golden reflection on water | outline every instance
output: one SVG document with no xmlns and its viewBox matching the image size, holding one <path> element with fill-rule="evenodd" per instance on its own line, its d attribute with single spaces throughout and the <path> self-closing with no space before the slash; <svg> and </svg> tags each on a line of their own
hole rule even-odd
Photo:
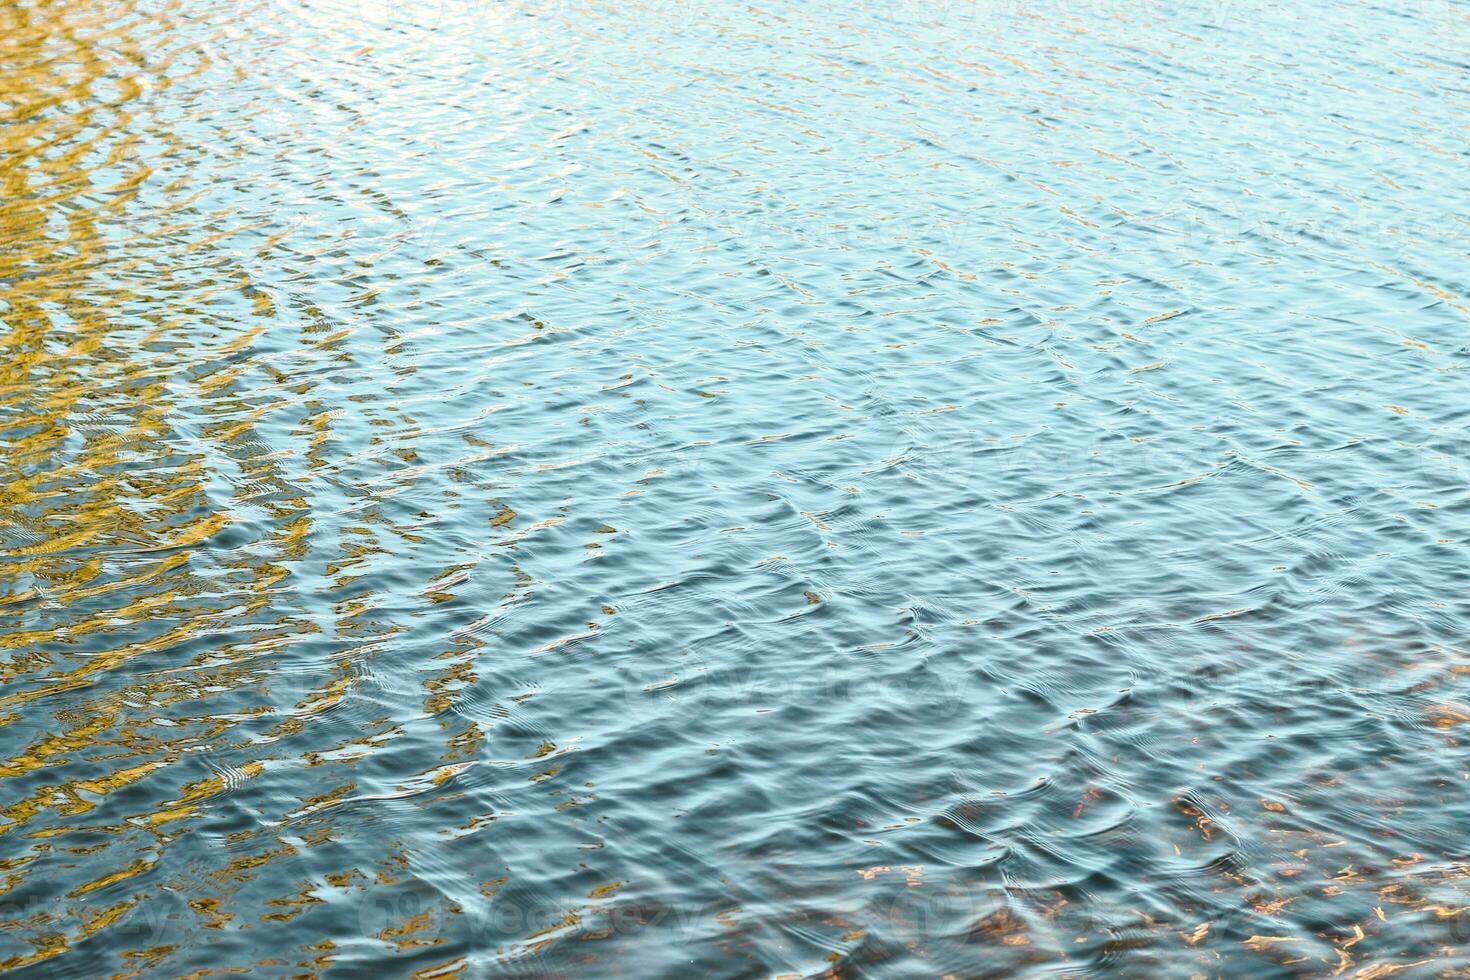
<svg viewBox="0 0 1470 980">
<path fill-rule="evenodd" d="M 295 702 L 267 695 L 285 643 L 321 631 L 307 616 L 275 613 L 289 562 L 303 559 L 314 525 L 308 501 L 254 431 L 264 415 L 300 398 L 310 387 L 266 366 L 279 391 L 272 402 L 250 375 L 250 344 L 264 327 L 240 330 L 242 319 L 270 317 L 273 304 L 222 240 L 232 231 L 198 207 L 189 165 L 211 152 L 182 138 L 151 107 L 169 88 L 199 84 L 214 67 L 207 44 L 183 43 L 172 20 L 183 8 L 53 3 L 0 7 L 0 156 L 0 308 L 5 326 L 0 355 L 0 521 L 4 548 L 0 571 L 0 649 L 5 650 L 0 724 L 7 725 L 1 836 L 10 840 L 4 865 L 5 930 L 21 932 L 34 951 L 0 962 L 0 970 L 40 963 L 126 920 L 145 896 L 163 891 L 185 895 L 197 928 L 217 930 L 232 922 L 230 893 L 266 865 L 329 838 L 329 824 L 304 816 L 353 791 L 352 781 L 294 808 L 297 837 L 247 828 L 229 837 L 231 848 L 247 851 L 216 870 L 163 880 L 156 869 L 203 805 L 295 752 L 316 766 L 354 757 L 350 742 L 310 749 L 290 744 L 311 716 L 332 710 L 348 685 L 354 650 L 339 654 L 328 677 L 304 686 Z M 239 743 L 247 721 L 257 744 L 283 743 L 267 757 L 218 775 L 184 781 L 167 774 L 188 754 Z M 334 410 L 308 398 L 298 426 L 307 469 L 320 467 Z M 376 548 L 372 516 L 344 532 L 342 556 L 327 578 L 341 585 Z M 350 597 L 339 603 L 336 631 L 368 643 L 393 632 Z M 425 711 L 443 711 L 446 685 L 467 675 L 469 644 L 425 685 Z M 319 900 L 306 882 L 267 902 L 262 922 L 288 919 Z M 79 877 L 60 904 L 22 896 L 36 873 Z M 131 934 L 113 936 L 117 954 L 144 972 L 165 962 L 173 946 L 127 949 Z M 255 541 L 229 536 L 233 510 L 256 510 L 269 533 Z M 477 728 L 455 731 L 445 759 L 473 750 Z M 318 969 L 332 961 L 327 942 L 302 962 Z M 212 308 L 243 306 L 245 316 L 216 318 Z M 381 723 L 361 744 L 392 736 Z"/>
</svg>

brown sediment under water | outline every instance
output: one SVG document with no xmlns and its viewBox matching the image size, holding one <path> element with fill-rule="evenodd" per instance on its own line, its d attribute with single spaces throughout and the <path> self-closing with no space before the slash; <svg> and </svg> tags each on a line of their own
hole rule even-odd
<svg viewBox="0 0 1470 980">
<path fill-rule="evenodd" d="M 0 6 L 0 968 L 17 977 L 499 977 L 1470 976 L 1470 217 L 1470 8 L 1461 3 L 982 0 L 753 3 L 578 0 L 21 0 Z"/>
</svg>

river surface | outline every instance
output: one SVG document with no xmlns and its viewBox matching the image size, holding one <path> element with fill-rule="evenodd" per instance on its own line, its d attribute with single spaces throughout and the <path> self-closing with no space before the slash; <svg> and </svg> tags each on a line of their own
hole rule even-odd
<svg viewBox="0 0 1470 980">
<path fill-rule="evenodd" d="M 18 977 L 498 977 L 1466 976 L 1470 968 L 1470 153 L 1470 9 L 1464 2 L 1045 0 L 806 2 L 22 0 L 0 10 L 0 965 Z"/>
</svg>

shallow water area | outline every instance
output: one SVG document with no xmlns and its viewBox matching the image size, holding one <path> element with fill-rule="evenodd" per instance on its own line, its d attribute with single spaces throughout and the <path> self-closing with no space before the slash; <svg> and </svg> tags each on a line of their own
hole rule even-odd
<svg viewBox="0 0 1470 980">
<path fill-rule="evenodd" d="M 1470 9 L 1463 3 L 980 0 L 792 2 L 30 0 L 0 7 L 0 962 L 17 977 L 250 976 L 1462 976 L 1470 974 L 1470 603 L 1470 220 L 1466 214 Z"/>
</svg>

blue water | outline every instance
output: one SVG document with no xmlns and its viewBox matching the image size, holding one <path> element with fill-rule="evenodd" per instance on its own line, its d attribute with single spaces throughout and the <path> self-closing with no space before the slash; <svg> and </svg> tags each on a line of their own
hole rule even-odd
<svg viewBox="0 0 1470 980">
<path fill-rule="evenodd" d="M 1047 0 L 831 3 L 22 0 L 0 9 L 0 961 L 18 977 L 344 976 L 501 977 L 1459 976 L 1470 970 L 1470 655 L 1470 216 L 1470 9 L 1464 2 Z"/>
</svg>

